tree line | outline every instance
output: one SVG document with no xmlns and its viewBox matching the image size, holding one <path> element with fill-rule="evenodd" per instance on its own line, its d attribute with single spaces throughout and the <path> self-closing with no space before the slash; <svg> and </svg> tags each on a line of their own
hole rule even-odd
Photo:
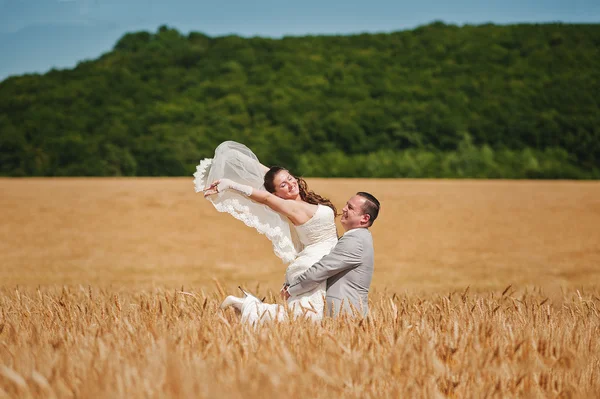
<svg viewBox="0 0 600 399">
<path fill-rule="evenodd" d="M 394 33 L 271 38 L 230 36 L 212 37 L 196 32 L 185 35 L 164 25 L 155 32 L 126 33 L 111 50 L 95 60 L 82 61 L 74 68 L 13 77 L 0 82 L 0 176 L 190 176 L 200 158 L 211 156 L 219 142 L 234 139 L 251 147 L 265 164 L 281 164 L 304 176 L 387 177 L 566 178 L 596 180 L 600 175 L 600 24 L 544 24 L 456 26 L 438 22 Z"/>
</svg>

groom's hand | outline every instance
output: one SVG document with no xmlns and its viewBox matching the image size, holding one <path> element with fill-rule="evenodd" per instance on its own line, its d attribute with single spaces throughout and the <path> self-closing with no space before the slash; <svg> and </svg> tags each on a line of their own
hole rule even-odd
<svg viewBox="0 0 600 399">
<path fill-rule="evenodd" d="M 287 300 L 290 296 L 289 292 L 287 291 L 288 285 L 286 284 L 284 284 L 280 291 L 280 294 L 283 300 Z"/>
</svg>

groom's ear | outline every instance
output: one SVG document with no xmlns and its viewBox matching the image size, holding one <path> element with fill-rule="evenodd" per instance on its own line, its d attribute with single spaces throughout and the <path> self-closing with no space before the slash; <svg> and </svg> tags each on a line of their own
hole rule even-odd
<svg viewBox="0 0 600 399">
<path fill-rule="evenodd" d="M 365 222 L 363 223 L 368 226 L 370 223 L 370 215 L 366 213 L 364 213 L 361 217 L 361 222 Z"/>
</svg>

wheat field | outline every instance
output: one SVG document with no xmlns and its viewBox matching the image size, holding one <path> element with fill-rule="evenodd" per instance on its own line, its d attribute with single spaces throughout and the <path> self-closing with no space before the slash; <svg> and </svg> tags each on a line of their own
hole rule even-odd
<svg viewBox="0 0 600 399">
<path fill-rule="evenodd" d="M 282 302 L 276 296 L 286 267 L 273 255 L 267 240 L 228 216 L 219 214 L 192 189 L 191 179 L 0 179 L 0 309 L 0 398 L 7 397 L 162 397 L 280 397 L 424 397 L 600 397 L 600 184 L 593 182 L 309 179 L 310 186 L 340 206 L 357 190 L 373 192 L 383 203 L 380 218 L 372 228 L 376 253 L 369 319 L 362 320 L 328 320 L 316 325 L 300 320 L 253 328 L 241 324 L 234 310 L 218 310 L 219 302 L 240 284 L 269 301 Z"/>
</svg>

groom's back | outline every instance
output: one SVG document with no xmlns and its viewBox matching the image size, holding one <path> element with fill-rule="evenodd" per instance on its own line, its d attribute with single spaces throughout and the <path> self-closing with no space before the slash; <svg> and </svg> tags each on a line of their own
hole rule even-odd
<svg viewBox="0 0 600 399">
<path fill-rule="evenodd" d="M 365 228 L 360 228 L 348 232 L 344 239 L 351 240 L 351 244 L 360 250 L 360 265 L 344 271 L 332 277 L 327 280 L 327 297 L 326 314 L 330 316 L 337 316 L 340 312 L 340 308 L 349 315 L 353 315 L 352 306 L 365 317 L 368 312 L 368 294 L 374 269 L 374 253 L 372 236 L 369 230 Z"/>
</svg>

